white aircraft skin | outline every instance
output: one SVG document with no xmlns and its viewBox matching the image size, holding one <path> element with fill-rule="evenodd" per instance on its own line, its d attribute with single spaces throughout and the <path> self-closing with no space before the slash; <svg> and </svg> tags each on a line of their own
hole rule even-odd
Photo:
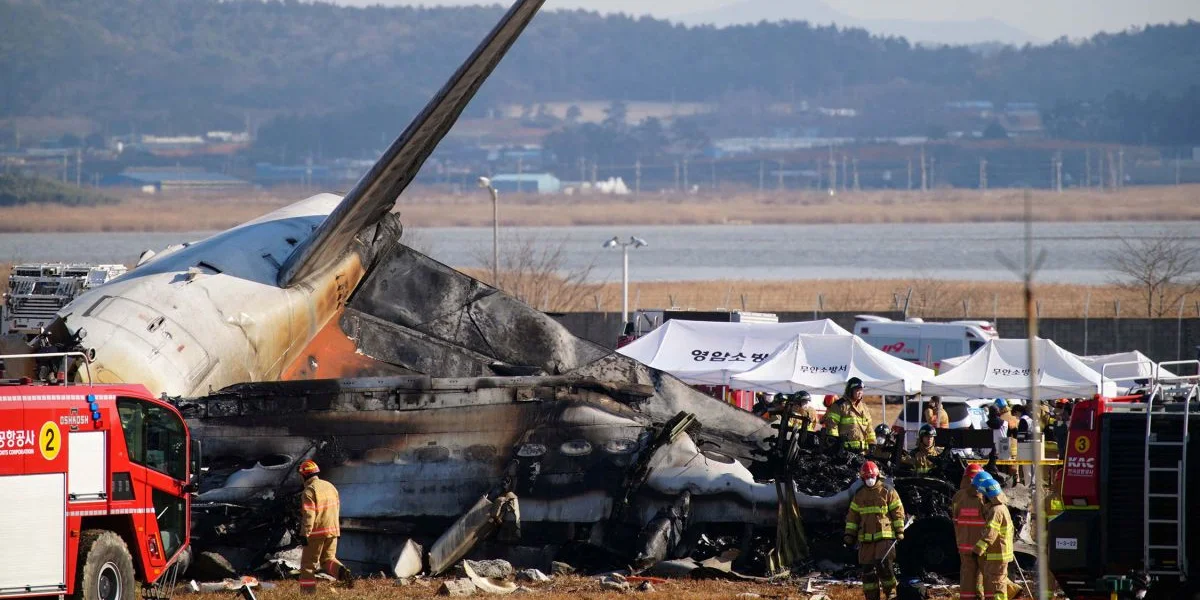
<svg viewBox="0 0 1200 600">
<path fill-rule="evenodd" d="M 278 379 L 316 334 L 338 313 L 365 272 L 358 252 L 347 252 L 339 262 L 286 289 L 275 283 L 282 263 L 319 226 L 343 198 L 332 194 L 319 194 L 188 246 L 157 255 L 120 278 L 82 294 L 59 312 L 71 332 L 84 328 L 88 334 L 82 345 L 96 350 L 96 359 L 90 366 L 90 380 L 99 383 L 142 383 L 154 394 L 197 396 L 236 383 Z M 89 374 L 81 369 L 80 376 L 86 380 Z"/>
</svg>

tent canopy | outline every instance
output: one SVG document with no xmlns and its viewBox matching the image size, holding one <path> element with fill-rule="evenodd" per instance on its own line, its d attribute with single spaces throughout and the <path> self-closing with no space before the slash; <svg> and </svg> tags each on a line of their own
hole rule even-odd
<svg viewBox="0 0 1200 600">
<path fill-rule="evenodd" d="M 772 354 L 800 334 L 828 334 L 851 337 L 849 332 L 830 320 L 781 323 L 740 323 L 693 321 L 672 319 L 641 338 L 616 351 L 657 370 L 666 372 L 691 385 L 728 385 L 732 375 L 754 368 L 769 358 Z"/>
<path fill-rule="evenodd" d="M 811 393 L 840 395 L 844 393 L 846 381 L 851 377 L 860 377 L 866 391 L 881 394 L 900 395 L 918 392 L 923 379 L 934 377 L 933 371 L 890 355 L 872 346 L 857 336 L 800 334 L 766 361 L 749 371 L 733 376 L 734 387 L 763 391 L 790 393 L 805 390 Z"/>
<path fill-rule="evenodd" d="M 968 360 L 972 355 L 970 354 L 960 356 L 944 358 L 939 361 L 940 373 L 945 373 L 959 366 Z"/>
<path fill-rule="evenodd" d="M 1027 339 L 992 339 L 975 352 L 963 363 L 949 371 L 924 381 L 923 394 L 975 398 L 998 397 L 1028 399 L 1030 378 L 1029 343 Z M 1088 397 L 1099 392 L 1110 394 L 1116 392 L 1113 383 L 1085 364 L 1076 356 L 1064 350 L 1048 339 L 1036 338 L 1038 362 L 1038 396 L 1042 398 L 1065 397 Z"/>
<path fill-rule="evenodd" d="M 1109 378 L 1121 380 L 1118 386 L 1127 388 L 1135 384 L 1134 379 L 1152 379 L 1155 375 L 1156 363 L 1139 351 L 1135 350 L 1127 352 L 1104 355 L 1080 356 L 1081 361 L 1097 372 Z M 1157 373 L 1159 378 L 1175 378 L 1175 374 L 1165 369 L 1158 369 Z M 1138 363 L 1136 364 L 1116 364 L 1118 363 Z M 1106 369 L 1104 365 L 1114 365 Z"/>
</svg>

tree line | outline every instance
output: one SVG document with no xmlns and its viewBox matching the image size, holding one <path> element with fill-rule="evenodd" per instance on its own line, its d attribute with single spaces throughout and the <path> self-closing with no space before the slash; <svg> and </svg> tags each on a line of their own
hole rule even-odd
<svg viewBox="0 0 1200 600">
<path fill-rule="evenodd" d="M 249 119 L 261 123 L 284 114 L 294 128 L 330 133 L 357 147 L 378 145 L 376 127 L 391 139 L 501 16 L 504 7 L 349 7 L 293 0 L 0 0 L 0 118 L 18 115 L 83 115 L 101 121 L 109 132 L 193 133 L 206 129 L 239 129 Z M 1115 94 L 1154 96 L 1143 105 L 1123 104 L 1129 110 L 1149 110 L 1158 99 L 1191 94 L 1187 84 L 1200 80 L 1200 23 L 1154 26 L 1072 42 L 1061 40 L 1045 46 L 1009 47 L 983 54 L 964 47 L 914 45 L 902 38 L 874 36 L 863 30 L 787 22 L 728 27 L 685 27 L 660 19 L 559 10 L 540 13 L 469 109 L 477 115 L 500 103 L 590 99 L 609 100 L 710 101 L 748 90 L 781 101 L 811 100 L 821 104 L 887 112 L 879 90 L 928 104 L 954 100 L 1031 101 L 1065 110 L 1074 102 L 1106 103 Z"/>
</svg>

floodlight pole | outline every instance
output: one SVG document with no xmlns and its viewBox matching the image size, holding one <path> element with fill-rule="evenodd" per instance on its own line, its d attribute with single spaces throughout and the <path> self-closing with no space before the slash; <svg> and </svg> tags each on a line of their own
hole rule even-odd
<svg viewBox="0 0 1200 600">
<path fill-rule="evenodd" d="M 628 302 L 629 296 L 628 292 L 629 276 L 629 244 L 622 244 L 623 258 L 622 296 L 622 329 L 628 321 Z"/>
<path fill-rule="evenodd" d="M 622 242 L 615 236 L 603 244 L 603 248 L 610 248 L 621 247 L 623 255 L 622 284 L 622 329 L 628 322 L 628 311 L 629 253 L 630 247 L 636 248 L 648 245 L 643 239 L 633 236 L 630 237 L 628 241 Z"/>
<path fill-rule="evenodd" d="M 492 282 L 493 287 L 499 287 L 498 272 L 499 259 L 498 256 L 498 191 L 487 177 L 480 177 L 478 181 L 479 187 L 487 189 L 491 196 L 493 207 L 493 249 Z"/>
</svg>

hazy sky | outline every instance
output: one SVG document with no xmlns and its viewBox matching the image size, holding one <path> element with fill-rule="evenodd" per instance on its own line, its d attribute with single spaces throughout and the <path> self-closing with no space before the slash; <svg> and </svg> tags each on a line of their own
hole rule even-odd
<svg viewBox="0 0 1200 600">
<path fill-rule="evenodd" d="M 1048 41 L 1063 35 L 1074 37 L 1088 36 L 1098 31 L 1117 31 L 1129 26 L 1192 19 L 1200 20 L 1200 0 L 859 0 L 823 0 L 832 8 L 856 18 L 902 19 L 927 21 L 970 19 L 993 17 L 1015 26 L 1034 36 Z M 742 0 L 546 0 L 546 9 L 581 7 L 594 10 L 640 14 L 647 13 L 664 17 L 737 3 Z M 497 1 L 463 0 L 332 0 L 341 4 L 358 5 L 383 4 L 493 4 Z M 796 0 L 763 0 L 775 2 L 781 6 Z"/>
</svg>

